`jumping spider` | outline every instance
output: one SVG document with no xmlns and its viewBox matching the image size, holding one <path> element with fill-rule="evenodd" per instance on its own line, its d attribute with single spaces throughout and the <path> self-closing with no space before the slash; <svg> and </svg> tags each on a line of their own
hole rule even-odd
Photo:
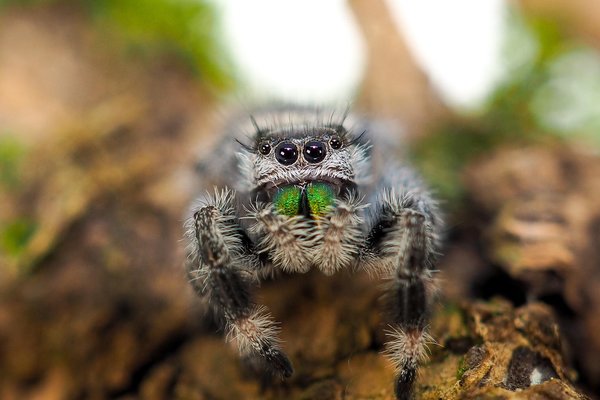
<svg viewBox="0 0 600 400">
<path fill-rule="evenodd" d="M 187 269 L 190 280 L 196 292 L 207 299 L 215 314 L 220 317 L 230 338 L 236 341 L 242 356 L 262 365 L 267 372 L 286 379 L 292 375 L 293 367 L 279 344 L 277 326 L 265 308 L 254 303 L 250 290 L 259 280 L 278 270 L 303 273 L 314 267 L 329 275 L 343 268 L 365 269 L 390 280 L 387 296 L 391 311 L 391 322 L 386 352 L 397 367 L 395 390 L 398 399 L 411 398 L 419 361 L 424 358 L 427 342 L 431 339 L 426 330 L 435 285 L 432 276 L 438 252 L 442 223 L 436 202 L 413 169 L 399 162 L 399 147 L 394 142 L 389 127 L 345 113 L 325 112 L 312 108 L 282 107 L 277 109 L 259 110 L 246 120 L 235 121 L 226 131 L 225 138 L 206 161 L 198 166 L 206 189 L 215 184 L 221 188 L 200 198 L 193 206 L 186 224 L 186 235 L 190 242 Z M 250 135 L 251 144 L 236 140 L 245 133 Z"/>
</svg>

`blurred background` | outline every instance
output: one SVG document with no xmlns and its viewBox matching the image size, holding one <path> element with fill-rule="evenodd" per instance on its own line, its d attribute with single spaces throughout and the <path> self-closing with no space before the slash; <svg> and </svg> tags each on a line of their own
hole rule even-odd
<svg viewBox="0 0 600 400">
<path fill-rule="evenodd" d="M 193 172 L 194 160 L 211 149 L 226 115 L 263 102 L 286 101 L 346 107 L 403 126 L 411 158 L 442 199 L 449 226 L 440 275 L 442 294 L 431 325 L 437 343 L 418 381 L 419 398 L 600 398 L 600 218 L 600 3 L 593 0 L 455 0 L 284 0 L 0 0 L 0 399 L 199 399 L 266 398 L 331 399 L 392 398 L 392 371 L 381 355 L 385 318 L 377 313 L 379 286 L 361 275 L 329 278 L 311 274 L 264 283 L 258 296 L 283 323 L 283 337 L 298 373 L 289 384 L 264 389 L 242 368 L 212 322 L 201 318 L 205 306 L 191 293 L 183 273 L 185 254 L 181 224 L 198 179 Z"/>
</svg>

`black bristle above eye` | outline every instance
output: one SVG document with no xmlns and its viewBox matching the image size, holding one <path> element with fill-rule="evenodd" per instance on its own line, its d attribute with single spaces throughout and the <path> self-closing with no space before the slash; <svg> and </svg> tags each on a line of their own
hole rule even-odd
<svg viewBox="0 0 600 400">
<path fill-rule="evenodd" d="M 348 133 L 346 129 L 342 124 L 337 124 L 339 125 L 335 125 L 329 126 L 333 129 L 339 134 L 342 135 L 344 135 Z"/>
<path fill-rule="evenodd" d="M 254 152 L 255 150 L 254 148 L 246 144 L 239 140 L 240 139 L 235 138 L 234 140 L 239 144 L 246 150 L 250 152 Z"/>
<path fill-rule="evenodd" d="M 363 143 L 363 138 L 367 132 L 366 130 L 359 135 L 353 139 L 349 142 L 349 145 L 353 145 Z"/>
<path fill-rule="evenodd" d="M 249 116 L 249 117 L 252 124 L 255 129 L 256 133 L 260 133 L 262 130 L 259 126 L 254 116 L 252 115 Z"/>
</svg>

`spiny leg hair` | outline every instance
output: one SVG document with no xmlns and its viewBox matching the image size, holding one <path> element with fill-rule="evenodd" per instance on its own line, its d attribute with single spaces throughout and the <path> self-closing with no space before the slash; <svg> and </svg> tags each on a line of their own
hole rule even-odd
<svg viewBox="0 0 600 400">
<path fill-rule="evenodd" d="M 353 194 L 349 194 L 347 199 L 343 200 L 337 200 L 334 208 L 325 217 L 318 220 L 322 234 L 322 239 L 314 249 L 314 263 L 325 275 L 332 275 L 340 269 L 345 268 L 355 263 L 358 254 L 358 250 L 363 239 L 361 227 L 363 220 L 360 214 L 361 210 L 367 207 L 357 195 Z"/>
<path fill-rule="evenodd" d="M 373 225 L 361 252 L 363 261 L 368 268 L 391 279 L 385 298 L 391 321 L 385 352 L 396 368 L 397 372 L 395 391 L 398 399 L 411 399 L 419 363 L 427 357 L 427 344 L 434 342 L 426 330 L 435 286 L 432 276 L 432 270 L 437 253 L 438 233 L 438 221 L 429 206 L 435 207 L 427 193 L 420 190 L 408 191 L 398 195 L 395 190 L 385 189 L 376 206 L 377 213 L 373 217 Z"/>
<path fill-rule="evenodd" d="M 291 364 L 287 357 L 280 349 L 277 326 L 264 307 L 260 307 L 254 304 L 251 298 L 250 289 L 254 279 L 250 271 L 259 260 L 248 249 L 244 242 L 244 233 L 240 226 L 233 206 L 235 193 L 227 189 L 210 196 L 194 210 L 193 215 L 187 222 L 187 235 L 191 242 L 190 255 L 187 265 L 188 275 L 194 288 L 199 295 L 206 296 L 215 313 L 224 319 L 228 338 L 236 342 L 243 357 L 261 357 L 272 374 L 284 377 L 292 376 L 293 371 Z"/>
<path fill-rule="evenodd" d="M 307 272 L 312 264 L 312 250 L 321 239 L 319 231 L 315 230 L 311 221 L 301 216 L 286 217 L 274 211 L 273 205 L 269 203 L 260 203 L 249 211 L 249 218 L 255 220 L 249 231 L 263 236 L 257 245 L 259 252 L 268 253 L 274 265 L 279 265 L 285 272 Z"/>
<path fill-rule="evenodd" d="M 323 217 L 318 217 L 312 220 L 299 216 L 290 217 L 277 214 L 272 204 L 264 203 L 258 205 L 249 212 L 249 217 L 255 221 L 254 225 L 250 228 L 251 232 L 263 236 L 257 246 L 260 252 L 268 253 L 270 259 L 277 265 L 287 272 L 307 272 L 313 264 L 327 275 L 331 275 L 340 269 L 350 266 L 355 261 L 362 238 L 361 225 L 364 219 L 358 214 L 365 206 L 359 197 L 353 194 L 344 200 L 337 200 L 335 206 Z"/>
</svg>

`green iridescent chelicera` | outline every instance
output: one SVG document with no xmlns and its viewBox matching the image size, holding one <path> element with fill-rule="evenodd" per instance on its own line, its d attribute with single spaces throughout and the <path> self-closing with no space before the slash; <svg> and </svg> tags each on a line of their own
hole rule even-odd
<svg viewBox="0 0 600 400">
<path fill-rule="evenodd" d="M 316 216 L 324 216 L 327 212 L 334 202 L 334 192 L 329 184 L 318 182 L 310 184 L 306 187 L 309 206 L 311 211 L 311 215 Z"/>
<path fill-rule="evenodd" d="M 293 216 L 298 215 L 301 198 L 302 190 L 297 186 L 292 185 L 290 186 L 286 186 L 279 188 L 274 198 L 274 203 L 276 210 L 280 215 Z"/>
<path fill-rule="evenodd" d="M 282 215 L 289 216 L 294 216 L 300 214 L 301 204 L 304 195 L 306 199 L 310 210 L 312 216 L 320 217 L 325 215 L 334 202 L 335 197 L 334 192 L 329 184 L 318 182 L 308 183 L 304 190 L 300 187 L 294 185 L 284 186 L 279 188 L 274 197 L 274 204 L 277 212 Z"/>
</svg>

